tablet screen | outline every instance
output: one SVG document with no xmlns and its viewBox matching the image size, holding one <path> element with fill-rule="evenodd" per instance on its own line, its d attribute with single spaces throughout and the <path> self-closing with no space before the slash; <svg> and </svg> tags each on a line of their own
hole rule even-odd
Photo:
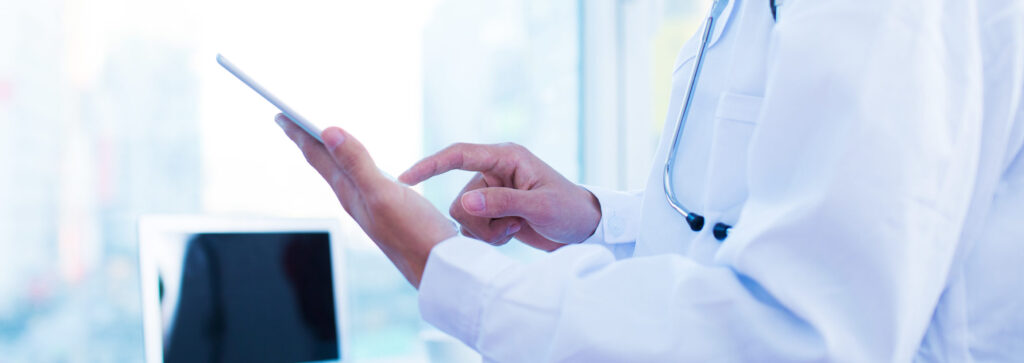
<svg viewBox="0 0 1024 363">
<path fill-rule="evenodd" d="M 169 294 L 162 275 L 159 284 L 160 305 L 174 304 L 173 314 L 163 319 L 164 362 L 300 362 L 338 360 L 340 353 L 332 278 L 330 241 L 328 233 L 247 232 L 243 233 L 200 233 L 191 235 L 186 243 L 182 265 L 182 274 L 175 293 Z"/>
</svg>

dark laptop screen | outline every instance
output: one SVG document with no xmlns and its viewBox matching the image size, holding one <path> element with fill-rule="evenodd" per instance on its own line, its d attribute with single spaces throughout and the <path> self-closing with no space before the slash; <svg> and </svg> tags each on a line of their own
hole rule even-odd
<svg viewBox="0 0 1024 363">
<path fill-rule="evenodd" d="M 301 362 L 339 359 L 329 235 L 325 233 L 204 233 L 191 236 L 186 246 L 178 302 L 167 301 L 162 279 L 160 285 L 161 305 L 178 304 L 172 321 L 165 321 L 164 360 L 169 363 L 184 362 Z"/>
</svg>

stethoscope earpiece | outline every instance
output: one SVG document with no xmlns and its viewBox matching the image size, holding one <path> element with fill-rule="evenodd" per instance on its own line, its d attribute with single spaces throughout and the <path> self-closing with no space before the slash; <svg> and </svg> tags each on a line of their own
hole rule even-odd
<svg viewBox="0 0 1024 363">
<path fill-rule="evenodd" d="M 692 231 L 697 232 L 703 229 L 705 221 L 704 217 L 695 213 L 690 213 L 686 215 L 686 220 L 690 227 Z"/>
<path fill-rule="evenodd" d="M 692 231 L 697 232 L 701 231 L 705 224 L 705 218 L 701 215 L 691 212 L 686 215 L 686 220 Z M 716 240 L 723 241 L 728 237 L 728 232 L 732 227 L 732 226 L 719 222 L 714 225 L 712 232 Z"/>
<path fill-rule="evenodd" d="M 715 238 L 719 241 L 724 241 L 728 236 L 728 230 L 733 227 L 720 222 L 715 224 L 713 228 L 713 234 Z"/>
</svg>

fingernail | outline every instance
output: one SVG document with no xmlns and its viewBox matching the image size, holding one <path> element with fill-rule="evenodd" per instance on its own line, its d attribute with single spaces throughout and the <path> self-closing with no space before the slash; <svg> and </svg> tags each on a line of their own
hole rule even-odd
<svg viewBox="0 0 1024 363">
<path fill-rule="evenodd" d="M 506 236 L 509 236 L 514 234 L 521 230 L 521 226 L 518 224 L 513 224 L 508 227 L 506 234 Z"/>
<path fill-rule="evenodd" d="M 468 211 L 475 212 L 483 212 L 486 208 L 486 204 L 484 196 L 479 192 L 468 192 L 463 198 L 463 202 L 464 206 Z"/>
<path fill-rule="evenodd" d="M 285 126 L 285 122 L 286 120 L 284 115 L 280 114 L 278 114 L 275 118 L 276 123 L 281 127 L 284 128 Z"/>
<path fill-rule="evenodd" d="M 339 129 L 333 127 L 325 130 L 321 135 L 321 137 L 325 145 L 329 150 L 333 150 L 343 143 L 345 137 Z"/>
</svg>

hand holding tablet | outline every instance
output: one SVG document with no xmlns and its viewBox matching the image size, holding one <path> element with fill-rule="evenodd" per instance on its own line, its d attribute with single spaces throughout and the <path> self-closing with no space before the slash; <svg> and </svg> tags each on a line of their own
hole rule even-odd
<svg viewBox="0 0 1024 363">
<path fill-rule="evenodd" d="M 323 132 L 263 88 L 221 55 L 217 55 L 218 63 L 280 110 L 284 114 L 276 118 L 286 134 L 302 151 L 307 161 L 328 183 L 347 212 L 379 247 L 413 286 L 418 287 L 431 249 L 440 242 L 457 235 L 459 229 L 426 199 L 407 186 L 396 181 L 378 168 L 363 145 L 352 135 L 336 127 L 329 127 Z M 285 117 L 293 122 L 284 122 Z"/>
</svg>

